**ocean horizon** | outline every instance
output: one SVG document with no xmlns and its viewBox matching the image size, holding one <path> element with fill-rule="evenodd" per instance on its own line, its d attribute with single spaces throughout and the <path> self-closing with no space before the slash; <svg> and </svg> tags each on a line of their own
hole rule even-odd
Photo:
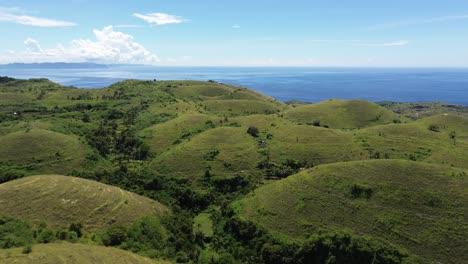
<svg viewBox="0 0 468 264">
<path fill-rule="evenodd" d="M 273 97 L 281 101 L 298 100 L 312 103 L 330 99 L 361 99 L 376 102 L 383 101 L 406 102 L 427 102 L 436 101 L 464 105 L 468 105 L 468 68 L 359 68 L 315 67 L 172 67 L 117 65 L 106 65 L 106 67 L 92 68 L 55 69 L 51 68 L 43 69 L 35 67 L 29 68 L 12 68 L 6 67 L 0 68 L 0 75 L 23 79 L 36 78 L 46 78 L 63 85 L 94 89 L 106 87 L 120 81 L 128 79 L 151 80 L 197 80 L 204 81 L 211 80 L 228 84 L 246 87 Z"/>
</svg>

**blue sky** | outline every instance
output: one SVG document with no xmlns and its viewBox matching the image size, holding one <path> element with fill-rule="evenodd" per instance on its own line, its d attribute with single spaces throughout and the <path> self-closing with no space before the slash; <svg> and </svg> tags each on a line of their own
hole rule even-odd
<svg viewBox="0 0 468 264">
<path fill-rule="evenodd" d="M 21 62 L 42 62 L 49 61 L 150 64 L 169 66 L 308 66 L 409 67 L 468 67 L 468 1 L 464 0 L 394 0 L 390 1 L 360 0 L 349 1 L 339 0 L 268 0 L 240 0 L 234 1 L 194 0 L 133 0 L 109 1 L 72 0 L 66 1 L 0 0 L 0 31 L 3 37 L 0 43 L 0 63 Z"/>
</svg>

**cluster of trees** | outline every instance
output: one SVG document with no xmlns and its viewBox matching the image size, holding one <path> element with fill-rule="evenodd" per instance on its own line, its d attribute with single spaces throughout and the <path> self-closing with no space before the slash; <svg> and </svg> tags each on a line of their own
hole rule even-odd
<svg viewBox="0 0 468 264">
<path fill-rule="evenodd" d="M 403 263 L 408 256 L 407 253 L 393 245 L 388 244 L 376 239 L 355 235 L 343 230 L 335 232 L 319 232 L 312 234 L 303 241 L 286 241 L 273 236 L 254 224 L 237 218 L 230 208 L 222 213 L 224 214 L 218 224 L 222 225 L 222 232 L 217 232 L 213 247 L 226 249 L 231 256 L 233 261 L 224 263 L 231 263 L 246 262 L 271 264 L 284 263 L 288 264 L 339 263 L 359 264 L 368 263 L 382 263 L 389 264 Z"/>
<path fill-rule="evenodd" d="M 149 147 L 138 137 L 133 129 L 127 129 L 119 132 L 117 123 L 113 122 L 104 122 L 99 125 L 99 127 L 87 134 L 87 138 L 90 145 L 96 149 L 102 157 L 107 157 L 112 154 L 123 159 L 146 160 L 150 155 Z"/>
<path fill-rule="evenodd" d="M 64 240 L 72 242 L 76 242 L 83 235 L 82 230 L 82 225 L 74 223 L 67 228 L 57 229 L 48 228 L 45 222 L 36 226 L 33 226 L 28 223 L 12 218 L 0 217 L 0 248 L 4 249 L 16 247 L 25 247 L 24 253 L 31 253 L 31 245 L 37 243 L 49 243 L 58 240 Z"/>
<path fill-rule="evenodd" d="M 267 154 L 264 160 L 261 161 L 257 166 L 257 168 L 263 171 L 266 178 L 285 178 L 291 175 L 298 173 L 302 169 L 310 168 L 314 166 L 306 161 L 301 161 L 297 160 L 289 159 L 280 163 L 276 163 L 271 160 L 269 155 Z"/>
</svg>

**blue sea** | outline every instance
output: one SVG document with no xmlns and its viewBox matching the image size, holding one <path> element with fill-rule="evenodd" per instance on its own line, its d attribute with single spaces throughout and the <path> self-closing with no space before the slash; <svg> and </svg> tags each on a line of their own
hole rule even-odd
<svg viewBox="0 0 468 264">
<path fill-rule="evenodd" d="M 0 69 L 0 76 L 8 76 L 18 78 L 46 78 L 64 85 L 85 88 L 102 88 L 124 79 L 161 80 L 213 80 L 224 83 L 247 87 L 271 96 L 281 101 L 292 100 L 298 100 L 310 102 L 316 102 L 332 98 L 345 99 L 363 99 L 376 102 L 380 101 L 417 102 L 439 101 L 457 104 L 468 105 L 468 68 L 457 68 L 453 69 L 445 68 L 282 68 L 270 67 L 264 68 L 216 67 L 165 67 L 143 66 L 110 66 L 106 68 L 84 69 Z"/>
</svg>

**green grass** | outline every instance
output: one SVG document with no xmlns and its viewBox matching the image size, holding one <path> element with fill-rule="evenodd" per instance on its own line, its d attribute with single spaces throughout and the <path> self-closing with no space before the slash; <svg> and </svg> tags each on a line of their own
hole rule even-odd
<svg viewBox="0 0 468 264">
<path fill-rule="evenodd" d="M 448 115 L 441 115 L 422 119 L 418 121 L 406 124 L 392 124 L 374 127 L 361 130 L 355 133 L 355 140 L 358 142 L 373 155 L 377 154 L 382 158 L 398 158 L 435 163 L 452 165 L 458 167 L 468 168 L 468 143 L 467 139 L 468 133 L 468 118 L 460 116 Z M 450 131 L 456 131 L 457 136 L 455 140 L 450 138 Z M 438 132 L 428 129 L 432 124 L 439 128 Z"/>
<path fill-rule="evenodd" d="M 78 137 L 71 135 L 67 135 L 43 129 L 35 128 L 27 128 L 24 130 L 9 133 L 0 137 L 0 161 L 26 165 L 31 165 L 34 167 L 33 171 L 37 173 L 67 173 L 84 165 L 85 157 L 88 151 L 88 147 L 80 141 Z"/>
<path fill-rule="evenodd" d="M 449 114 L 447 113 L 455 114 L 459 114 L 463 115 L 468 116 L 468 106 L 450 104 L 441 102 L 392 102 L 385 101 L 376 103 L 392 111 L 411 119 L 418 119 L 441 114 Z"/>
<path fill-rule="evenodd" d="M 74 264 L 127 264 L 131 263 L 146 264 L 168 264 L 172 262 L 153 260 L 137 255 L 130 252 L 114 248 L 81 244 L 59 243 L 55 243 L 51 244 L 40 244 L 32 246 L 32 252 L 28 254 L 23 254 L 21 248 L 10 249 L 6 250 L 0 250 L 0 263 L 11 264 L 9 263 L 26 264 L 47 264 L 52 263 L 57 264 L 61 263 Z"/>
<path fill-rule="evenodd" d="M 293 159 L 308 162 L 315 165 L 334 162 L 363 159 L 367 159 L 368 155 L 358 144 L 354 142 L 351 134 L 335 130 L 309 126 L 289 125 L 291 126 L 281 126 L 270 130 L 273 136 L 272 141 L 268 144 L 270 153 L 272 160 L 283 161 L 289 159 Z"/>
<path fill-rule="evenodd" d="M 211 215 L 207 213 L 201 213 L 194 218 L 194 228 L 193 226 L 194 232 L 200 232 L 206 237 L 212 237 L 214 233 L 213 228 L 213 222 L 211 219 Z"/>
<path fill-rule="evenodd" d="M 204 175 L 206 171 L 210 171 L 213 176 L 226 176 L 236 174 L 244 175 L 255 169 L 261 155 L 257 151 L 257 144 L 254 138 L 247 134 L 245 128 L 231 127 L 218 127 L 220 128 L 210 129 L 195 136 L 186 142 L 175 146 L 157 157 L 151 162 L 150 166 L 157 174 L 181 177 L 192 179 L 197 179 Z"/>
<path fill-rule="evenodd" d="M 72 223 L 81 223 L 87 229 L 99 229 L 116 224 L 128 224 L 146 215 L 162 216 L 169 211 L 166 207 L 155 201 L 123 190 L 118 188 L 93 181 L 74 177 L 54 175 L 41 175 L 39 176 L 32 176 L 8 182 L 0 185 L 0 204 L 2 209 L 0 213 L 5 216 L 12 217 L 37 224 L 43 222 L 52 227 L 67 227 Z"/>
<path fill-rule="evenodd" d="M 359 100 L 350 100 L 346 101 L 333 99 L 314 104 L 302 105 L 286 111 L 284 113 L 284 117 L 297 122 L 306 123 L 320 122 L 320 126 L 327 126 L 331 128 L 345 129 L 360 128 L 382 124 L 391 123 L 394 121 L 403 119 L 396 114 L 376 104 L 370 102 Z"/>
<path fill-rule="evenodd" d="M 164 151 L 174 146 L 177 140 L 184 141 L 182 140 L 188 139 L 197 134 L 210 128 L 210 124 L 218 123 L 218 119 L 213 116 L 202 114 L 198 114 L 188 113 L 190 114 L 185 114 L 169 121 L 146 128 L 140 133 L 150 147 L 152 152 L 155 154 L 159 154 Z M 213 122 L 207 124 L 209 121 Z"/>
<path fill-rule="evenodd" d="M 205 110 L 211 113 L 216 114 L 220 116 L 237 116 L 257 114 L 267 114 L 276 113 L 280 111 L 279 107 L 273 103 L 255 100 L 207 100 L 202 103 Z"/>
<path fill-rule="evenodd" d="M 71 174 L 98 179 L 189 210 L 195 217 L 193 227 L 213 239 L 223 239 L 226 231 L 204 213 L 210 206 L 219 207 L 253 189 L 260 183 L 266 185 L 236 204 L 241 216 L 255 222 L 281 238 L 296 240 L 324 230 L 331 231 L 347 228 L 359 235 L 369 235 L 403 247 L 429 261 L 460 262 L 467 256 L 460 248 L 466 243 L 466 220 L 462 217 L 466 210 L 466 177 L 459 168 L 468 168 L 468 120 L 464 108 L 436 104 L 381 104 L 399 113 L 394 113 L 376 104 L 359 100 L 329 100 L 315 104 L 283 103 L 249 89 L 213 82 L 187 81 L 147 81 L 127 80 L 103 89 L 87 90 L 61 86 L 43 79 L 26 81 L 18 80 L 0 84 L 0 180 L 8 182 L 0 186 L 0 213 L 38 224 L 45 221 L 50 226 L 66 227 L 72 222 L 82 222 L 88 230 L 105 228 L 113 224 L 130 224 L 140 217 L 155 213 L 157 218 L 169 210 L 156 202 L 101 183 L 63 176 L 37 176 L 11 181 L 16 178 L 33 174 Z M 207 243 L 201 254 L 203 259 L 230 257 Z M 351 198 L 351 189 L 355 183 L 357 190 L 374 190 L 371 198 Z M 248 127 L 259 128 L 258 138 L 247 134 Z M 287 176 L 312 165 L 317 167 L 294 176 Z M 281 181 L 271 180 L 277 177 L 289 177 Z M 213 219 L 219 220 L 220 215 L 213 213 Z M 89 140 L 99 140 L 99 147 Z M 426 163 L 408 162 L 401 159 L 418 161 Z"/>
<path fill-rule="evenodd" d="M 240 217 L 251 221 L 282 237 L 301 239 L 319 230 L 332 231 L 347 229 L 358 235 L 367 235 L 393 243 L 424 259 L 424 262 L 462 263 L 468 256 L 465 246 L 468 242 L 468 232 L 465 218 L 468 201 L 466 194 L 468 183 L 467 171 L 439 165 L 398 160 L 374 160 L 332 164 L 319 166 L 277 182 L 261 187 L 234 205 Z"/>
</svg>

